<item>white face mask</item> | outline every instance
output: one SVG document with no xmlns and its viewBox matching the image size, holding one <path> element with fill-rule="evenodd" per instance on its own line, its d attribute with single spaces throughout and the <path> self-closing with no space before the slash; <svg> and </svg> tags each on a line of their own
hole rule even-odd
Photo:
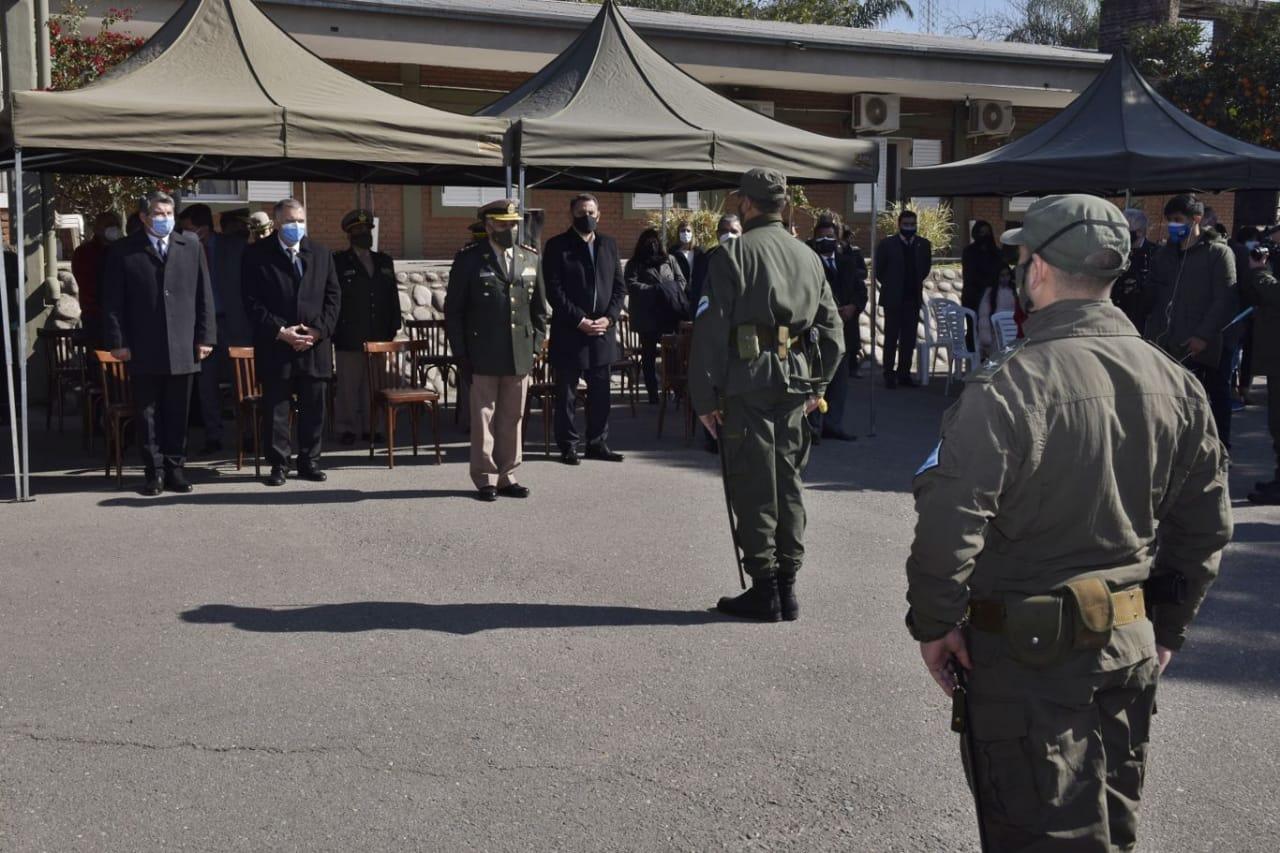
<svg viewBox="0 0 1280 853">
<path fill-rule="evenodd" d="M 733 232 L 728 232 L 719 236 L 719 242 L 722 244 L 726 244 L 736 239 L 741 235 Z"/>
<path fill-rule="evenodd" d="M 693 238 L 692 232 L 687 230 L 683 230 L 679 232 L 679 238 L 682 243 L 691 243 Z"/>
<path fill-rule="evenodd" d="M 116 226 L 109 226 L 103 230 L 103 239 L 109 243 L 117 241 L 120 237 L 120 228 Z"/>
</svg>

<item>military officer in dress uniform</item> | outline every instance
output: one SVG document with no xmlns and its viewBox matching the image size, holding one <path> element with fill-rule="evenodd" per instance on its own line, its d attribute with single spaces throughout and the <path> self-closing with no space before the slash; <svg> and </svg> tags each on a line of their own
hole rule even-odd
<svg viewBox="0 0 1280 853">
<path fill-rule="evenodd" d="M 801 476 L 808 457 L 811 436 L 804 416 L 816 409 L 844 354 L 843 327 L 818 255 L 790 235 L 779 215 L 786 201 L 786 177 L 772 169 L 753 169 L 742 176 L 738 214 L 744 225 L 743 236 L 711 254 L 705 288 L 696 307 L 688 381 L 692 403 L 707 430 L 720 441 L 728 490 L 736 520 L 744 570 L 752 576 L 752 588 L 738 597 L 721 599 L 717 608 L 732 615 L 769 621 L 798 619 L 794 581 L 803 561 L 804 513 Z"/>
<path fill-rule="evenodd" d="M 491 502 L 500 497 L 527 498 L 531 490 L 517 482 L 515 472 L 522 460 L 522 423 L 533 358 L 547 336 L 548 310 L 538 255 L 532 248 L 515 244 L 516 226 L 522 219 L 515 201 L 508 199 L 491 202 L 480 209 L 480 219 L 485 223 L 487 239 L 468 245 L 455 256 L 449 279 L 445 310 L 447 332 L 451 350 L 470 382 L 471 476 L 480 501 Z"/>
<path fill-rule="evenodd" d="M 334 412 L 335 428 L 343 445 L 351 446 L 360 432 L 367 441 L 371 426 L 369 422 L 369 394 L 363 346 L 366 342 L 393 341 L 402 324 L 393 258 L 388 254 L 372 251 L 374 218 L 370 211 L 359 209 L 345 215 L 340 225 L 348 237 L 350 249 L 333 253 L 333 259 L 341 290 L 341 307 L 334 338 L 337 378 Z"/>
<path fill-rule="evenodd" d="M 909 612 L 906 620 L 931 674 L 948 695 L 967 670 L 967 735 L 961 746 L 988 850 L 1133 851 L 1157 677 L 1185 640 L 1187 628 L 1218 571 L 1219 555 L 1232 533 L 1226 459 L 1205 393 L 1194 376 L 1142 337 L 1109 295 L 1131 252 L 1128 225 L 1117 207 L 1094 196 L 1045 197 L 1029 208 L 1022 228 L 1004 233 L 1003 242 L 1020 250 L 1016 290 L 1029 315 L 1019 345 L 974 372 L 960 399 L 943 417 L 941 440 L 914 477 L 917 530 L 907 565 Z"/>
</svg>

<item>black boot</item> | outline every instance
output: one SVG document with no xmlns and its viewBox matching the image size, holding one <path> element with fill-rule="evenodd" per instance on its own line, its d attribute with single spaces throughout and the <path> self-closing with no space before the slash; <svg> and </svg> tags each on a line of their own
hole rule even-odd
<svg viewBox="0 0 1280 853">
<path fill-rule="evenodd" d="M 716 606 L 718 611 L 742 618 L 771 622 L 781 621 L 781 611 L 778 594 L 778 585 L 776 576 L 753 577 L 751 589 L 736 597 L 722 597 Z"/>
<path fill-rule="evenodd" d="M 777 582 L 782 621 L 796 621 L 799 617 L 799 610 L 798 601 L 795 594 L 795 588 L 796 574 L 778 573 Z"/>
</svg>

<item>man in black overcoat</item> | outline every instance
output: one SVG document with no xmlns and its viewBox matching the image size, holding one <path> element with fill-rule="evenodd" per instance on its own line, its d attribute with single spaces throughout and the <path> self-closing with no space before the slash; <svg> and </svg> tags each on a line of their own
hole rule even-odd
<svg viewBox="0 0 1280 853">
<path fill-rule="evenodd" d="M 271 471 L 265 483 L 271 486 L 283 485 L 290 466 L 291 446 L 290 414 L 291 398 L 296 398 L 298 443 L 297 468 L 300 478 L 318 482 L 328 479 L 319 466 L 327 381 L 333 374 L 332 338 L 339 318 L 340 286 L 330 251 L 306 237 L 306 212 L 301 202 L 290 198 L 278 202 L 274 209 L 274 233 L 250 245 L 245 251 L 241 278 L 245 308 L 253 330 L 256 370 L 263 394 L 264 444 Z"/>
<path fill-rule="evenodd" d="M 126 362 L 132 383 L 139 439 L 145 473 L 144 495 L 158 495 L 163 489 L 184 493 L 193 490 L 183 473 L 186 456 L 188 410 L 194 377 L 216 343 L 217 333 L 212 288 L 204 252 L 197 237 L 175 230 L 174 198 L 156 190 L 140 201 L 138 217 L 144 227 L 109 248 L 102 271 L 103 343 L 113 356 Z"/>
</svg>

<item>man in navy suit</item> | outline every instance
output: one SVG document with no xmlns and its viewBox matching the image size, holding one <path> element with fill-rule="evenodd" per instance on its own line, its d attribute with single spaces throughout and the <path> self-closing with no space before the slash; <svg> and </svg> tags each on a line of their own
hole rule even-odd
<svg viewBox="0 0 1280 853">
<path fill-rule="evenodd" d="M 300 201 L 290 198 L 278 202 L 274 209 L 275 232 L 251 245 L 244 252 L 241 281 L 245 309 L 252 327 L 257 377 L 262 385 L 266 455 L 272 467 L 266 485 L 283 486 L 290 465 L 291 445 L 290 413 L 291 397 L 297 400 L 298 476 L 318 483 L 328 478 L 319 467 L 327 382 L 333 373 L 332 339 L 340 312 L 340 287 L 330 251 L 306 237 L 306 211 Z"/>
<path fill-rule="evenodd" d="M 550 361 L 555 373 L 555 433 L 563 464 L 579 465 L 575 408 L 579 381 L 585 376 L 587 384 L 585 457 L 619 463 L 624 457 L 607 446 L 611 367 L 619 358 L 616 324 L 623 307 L 625 287 L 615 239 L 597 231 L 600 215 L 598 199 L 591 194 L 579 194 L 569 204 L 574 223 L 569 230 L 548 240 L 543 253 L 543 276 L 552 312 L 550 347 Z"/>
<path fill-rule="evenodd" d="M 137 412 L 140 445 L 146 477 L 143 493 L 153 497 L 164 489 L 183 493 L 193 491 L 183 473 L 187 441 L 187 419 L 193 379 L 218 340 L 212 289 L 205 255 L 196 236 L 175 230 L 174 198 L 156 190 L 141 200 L 138 217 L 143 227 L 109 248 L 102 270 L 103 343 L 113 356 L 127 363 Z"/>
</svg>

